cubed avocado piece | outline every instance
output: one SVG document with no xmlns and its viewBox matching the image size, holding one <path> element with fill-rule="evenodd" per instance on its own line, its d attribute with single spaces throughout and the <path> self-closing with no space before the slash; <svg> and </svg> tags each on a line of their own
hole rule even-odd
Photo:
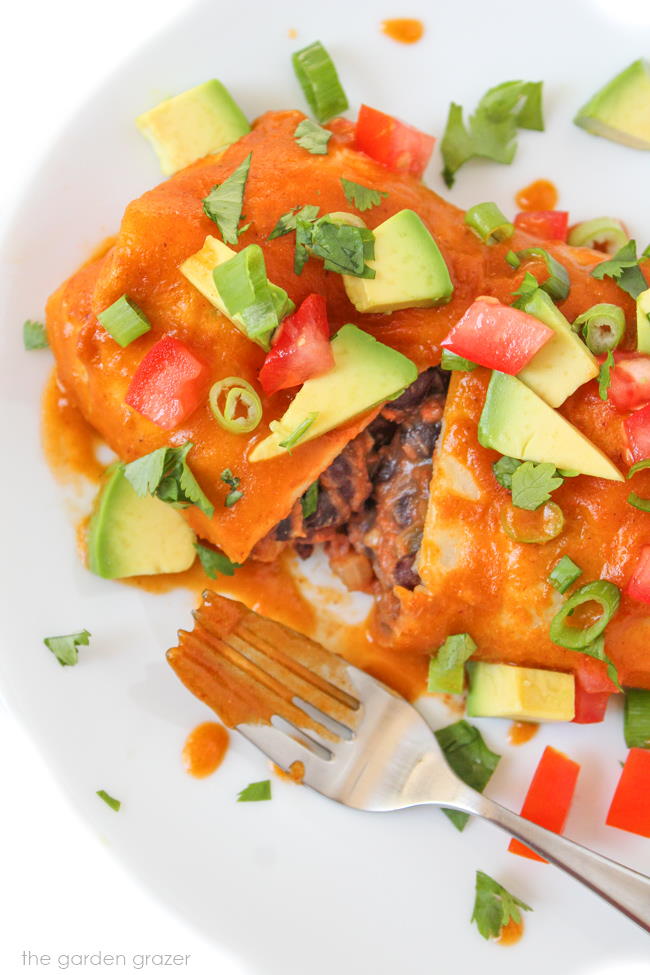
<svg viewBox="0 0 650 975">
<path fill-rule="evenodd" d="M 316 414 L 313 421 L 307 428 L 297 447 L 343 424 L 379 404 L 396 397 L 418 377 L 416 365 L 405 356 L 379 341 L 352 324 L 345 324 L 330 341 L 335 364 L 326 374 L 305 381 L 280 421 L 271 422 L 272 433 L 255 447 L 249 456 L 249 461 L 260 461 L 288 454 L 287 448 L 281 446 L 312 414 Z"/>
<path fill-rule="evenodd" d="M 539 288 L 522 304 L 522 309 L 554 330 L 555 334 L 536 354 L 524 369 L 518 374 L 519 378 L 552 407 L 558 407 L 578 388 L 598 375 L 599 367 L 595 358 L 547 294 Z"/>
<path fill-rule="evenodd" d="M 650 64 L 644 59 L 639 59 L 630 65 L 596 93 L 578 113 L 574 120 L 576 124 L 591 133 L 637 149 L 650 150 Z"/>
<path fill-rule="evenodd" d="M 138 496 L 124 474 L 124 464 L 118 463 L 108 470 L 105 482 L 98 496 L 88 530 L 87 543 L 89 569 L 103 578 L 126 578 L 131 576 L 181 572 L 189 568 L 194 561 L 196 553 L 194 546 L 195 537 L 189 525 L 178 510 L 153 496 Z"/>
<path fill-rule="evenodd" d="M 474 717 L 501 717 L 513 720 L 544 721 L 572 721 L 575 715 L 575 683 L 573 675 L 554 671 L 483 662 L 468 663 L 470 685 L 467 701 L 467 715 Z"/>
<path fill-rule="evenodd" d="M 187 258 L 180 266 L 180 271 L 203 296 L 226 317 L 245 335 L 249 337 L 246 327 L 239 315 L 230 315 L 227 310 L 220 296 L 213 277 L 214 268 L 234 257 L 237 252 L 215 237 L 207 236 L 201 250 Z M 295 305 L 283 289 L 269 282 L 269 286 L 279 321 L 295 310 Z M 267 351 L 269 346 L 267 339 L 252 339 Z"/>
<path fill-rule="evenodd" d="M 448 301 L 453 293 L 453 287 L 447 266 L 435 240 L 415 211 L 405 209 L 392 216 L 374 229 L 374 258 L 366 263 L 377 273 L 373 279 L 343 275 L 344 285 L 349 299 L 359 312 L 379 313 L 414 307 L 430 307 Z"/>
<path fill-rule="evenodd" d="M 636 304 L 637 320 L 637 350 L 641 353 L 650 354 L 650 288 L 638 295 Z"/>
<path fill-rule="evenodd" d="M 577 429 L 518 378 L 495 371 L 492 375 L 478 428 L 478 439 L 483 446 L 523 461 L 548 462 L 561 469 L 574 470 L 582 474 L 619 481 L 623 481 L 624 477 L 608 457 Z"/>
<path fill-rule="evenodd" d="M 220 81 L 213 79 L 165 100 L 152 109 L 140 115 L 136 120 L 137 127 L 151 143 L 157 155 L 164 175 L 171 175 L 200 158 L 218 152 L 250 132 L 250 125 L 228 91 Z"/>
</svg>

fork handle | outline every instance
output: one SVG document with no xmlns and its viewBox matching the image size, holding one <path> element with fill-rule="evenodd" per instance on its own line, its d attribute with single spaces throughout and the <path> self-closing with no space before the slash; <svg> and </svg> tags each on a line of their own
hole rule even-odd
<svg viewBox="0 0 650 975">
<path fill-rule="evenodd" d="M 650 933 L 650 878 L 525 819 L 486 797 L 472 791 L 467 795 L 462 795 L 466 803 L 465 809 L 486 819 L 508 832 L 598 894 Z"/>
</svg>

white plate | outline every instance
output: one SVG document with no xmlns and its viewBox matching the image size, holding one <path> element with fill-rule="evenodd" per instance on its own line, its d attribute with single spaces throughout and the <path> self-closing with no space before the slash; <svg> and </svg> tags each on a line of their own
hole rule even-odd
<svg viewBox="0 0 650 975">
<path fill-rule="evenodd" d="M 470 108 L 489 86 L 510 78 L 545 79 L 547 134 L 522 133 L 514 166 L 469 164 L 450 197 L 461 206 L 490 198 L 512 213 L 514 191 L 538 176 L 553 179 L 574 219 L 605 213 L 620 216 L 645 243 L 650 231 L 647 185 L 648 156 L 588 136 L 571 125 L 572 112 L 610 75 L 648 49 L 650 18 L 645 4 L 550 0 L 531 8 L 498 0 L 435 5 L 394 2 L 381 11 L 333 0 L 316 8 L 292 0 L 225 6 L 206 1 L 145 48 L 96 94 L 62 135 L 27 192 L 4 246 L 1 414 L 3 450 L 12 467 L 2 480 L 4 647 L 0 660 L 3 690 L 66 787 L 71 800 L 150 889 L 260 972 L 279 973 L 466 971 L 540 975 L 555 967 L 564 973 L 646 971 L 648 941 L 641 931 L 555 869 L 507 854 L 506 839 L 484 824 L 472 822 L 461 838 L 438 811 L 421 808 L 389 816 L 356 813 L 326 802 L 308 790 L 274 780 L 272 803 L 240 805 L 233 798 L 246 783 L 268 776 L 268 764 L 255 750 L 235 738 L 220 773 L 199 783 L 182 771 L 178 753 L 185 735 L 207 712 L 180 685 L 163 659 L 179 625 L 189 625 L 190 596 L 183 591 L 161 598 L 98 580 L 77 562 L 72 523 L 83 505 L 56 486 L 40 454 L 39 394 L 51 364 L 47 354 L 23 354 L 18 323 L 41 315 L 46 296 L 117 224 L 125 203 L 161 178 L 151 152 L 134 128 L 132 118 L 165 96 L 216 75 L 225 81 L 250 118 L 268 109 L 303 105 L 288 59 L 292 50 L 319 37 L 333 53 L 354 109 L 363 100 L 440 134 L 451 98 Z M 489 794 L 516 809 L 544 744 L 554 742 L 584 764 L 566 833 L 650 873 L 649 843 L 602 825 L 625 751 L 618 712 L 603 726 L 546 729 L 520 750 L 507 747 L 502 723 L 483 722 L 488 742 L 506 754 L 489 788 Z M 469 925 L 476 868 L 493 875 L 534 907 L 523 941 L 508 949 L 485 943 Z M 90 629 L 94 637 L 76 669 L 58 668 L 41 643 L 44 634 Z M 399 46 L 379 34 L 379 19 L 401 14 L 425 19 L 428 35 L 415 47 Z M 94 795 L 102 786 L 125 802 L 119 817 L 106 810 Z M 437 152 L 429 172 L 429 184 L 443 193 Z"/>
</svg>

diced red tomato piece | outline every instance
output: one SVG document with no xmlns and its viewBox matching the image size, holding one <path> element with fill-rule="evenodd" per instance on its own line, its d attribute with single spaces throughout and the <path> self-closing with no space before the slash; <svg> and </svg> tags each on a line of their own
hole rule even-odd
<svg viewBox="0 0 650 975">
<path fill-rule="evenodd" d="M 519 212 L 515 217 L 514 222 L 516 228 L 533 236 L 548 240 L 558 240 L 566 242 L 568 233 L 568 221 L 569 215 L 568 211 L 549 210 Z"/>
<path fill-rule="evenodd" d="M 172 430 L 182 423 L 199 405 L 204 395 L 209 376 L 209 368 L 198 359 L 186 344 L 174 337 L 166 337 L 154 344 L 137 368 L 124 401 L 138 412 L 162 428 Z"/>
<path fill-rule="evenodd" d="M 593 723 L 603 721 L 610 696 L 614 693 L 618 693 L 618 689 L 609 677 L 604 663 L 586 655 L 581 655 L 575 673 L 575 723 Z"/>
<path fill-rule="evenodd" d="M 606 819 L 606 824 L 642 836 L 650 838 L 650 750 L 642 748 L 632 748 L 629 752 Z"/>
<path fill-rule="evenodd" d="M 627 594 L 632 598 L 643 603 L 650 604 L 650 545 L 642 546 L 634 572 L 625 590 Z"/>
<path fill-rule="evenodd" d="M 552 747 L 547 746 L 535 772 L 521 811 L 522 817 L 556 833 L 561 833 L 569 811 L 580 769 L 580 765 Z M 535 860 L 546 861 L 520 841 L 513 839 L 508 846 L 509 851 Z"/>
<path fill-rule="evenodd" d="M 355 147 L 391 170 L 421 176 L 425 169 L 433 151 L 435 138 L 389 115 L 362 104 L 359 113 L 356 126 Z"/>
<path fill-rule="evenodd" d="M 269 395 L 279 390 L 296 386 L 333 368 L 334 360 L 329 339 L 330 333 L 325 299 L 320 295 L 311 293 L 295 312 L 283 320 L 259 374 L 259 380 L 265 392 Z"/>
<path fill-rule="evenodd" d="M 614 352 L 615 367 L 611 371 L 611 380 L 607 398 L 619 412 L 628 412 L 650 403 L 650 356 L 632 352 Z"/>
<path fill-rule="evenodd" d="M 513 375 L 521 371 L 534 356 L 554 335 L 554 331 L 534 317 L 518 309 L 504 305 L 490 297 L 479 297 L 467 310 L 463 316 L 452 328 L 446 339 L 442 343 L 442 347 L 480 365 Z"/>
<path fill-rule="evenodd" d="M 634 463 L 650 458 L 650 404 L 633 413 L 625 419 L 624 426 L 630 455 Z"/>
</svg>

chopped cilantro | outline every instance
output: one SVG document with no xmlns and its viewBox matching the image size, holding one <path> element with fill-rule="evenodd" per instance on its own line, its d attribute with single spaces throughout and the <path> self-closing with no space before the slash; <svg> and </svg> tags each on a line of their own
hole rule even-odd
<svg viewBox="0 0 650 975">
<path fill-rule="evenodd" d="M 215 185 L 203 202 L 203 209 L 206 215 L 216 223 L 224 241 L 229 244 L 236 244 L 239 236 L 247 227 L 239 228 L 239 224 L 242 218 L 243 198 L 251 161 L 252 153 L 251 152 L 223 183 Z"/>
<path fill-rule="evenodd" d="M 112 809 L 116 812 L 120 811 L 121 805 L 121 801 L 116 799 L 111 796 L 104 790 L 98 790 L 95 794 L 99 797 Z"/>
<path fill-rule="evenodd" d="M 298 219 L 296 227 L 296 248 L 294 258 L 294 272 L 299 275 L 310 254 L 324 260 L 324 269 L 344 274 L 365 278 L 375 278 L 375 271 L 364 262 L 374 257 L 374 235 L 370 229 L 332 221 L 326 216 L 313 223 Z"/>
<path fill-rule="evenodd" d="M 480 792 L 484 790 L 499 762 L 501 756 L 491 751 L 485 743 L 478 729 L 465 720 L 460 720 L 435 732 L 435 736 L 449 766 L 463 782 Z M 469 814 L 456 810 L 442 809 L 459 831 L 463 830 L 469 818 Z"/>
<path fill-rule="evenodd" d="M 368 210 L 380 204 L 382 199 L 387 197 L 388 193 L 370 188 L 344 178 L 340 180 L 346 198 L 355 208 L 361 212 Z"/>
<path fill-rule="evenodd" d="M 582 570 L 568 556 L 564 555 L 557 563 L 548 576 L 548 580 L 558 592 L 563 593 L 582 575 Z"/>
<path fill-rule="evenodd" d="M 475 899 L 471 922 L 475 922 L 482 937 L 487 939 L 499 937 L 503 928 L 512 920 L 516 925 L 521 923 L 521 910 L 529 911 L 533 909 L 516 897 L 482 871 L 476 871 L 476 888 Z"/>
<path fill-rule="evenodd" d="M 535 463 L 528 461 L 519 465 L 513 472 L 511 476 L 512 492 L 512 503 L 516 507 L 528 510 L 535 510 L 550 499 L 550 494 L 563 484 L 563 478 L 558 476 L 556 467 L 551 463 Z"/>
<path fill-rule="evenodd" d="M 220 476 L 222 481 L 230 487 L 231 489 L 224 501 L 224 506 L 229 508 L 233 506 L 243 497 L 243 491 L 239 490 L 240 478 L 235 476 L 229 468 L 223 470 Z"/>
<path fill-rule="evenodd" d="M 327 154 L 328 148 L 328 143 L 333 133 L 309 119 L 305 119 L 299 123 L 294 132 L 294 139 L 299 146 L 312 154 Z"/>
<path fill-rule="evenodd" d="M 317 218 L 319 210 L 319 206 L 311 205 L 307 205 L 301 208 L 297 206 L 281 216 L 278 220 L 274 228 L 268 236 L 269 241 L 270 240 L 289 233 L 296 230 L 297 220 L 302 220 L 307 222 L 311 222 Z"/>
<path fill-rule="evenodd" d="M 31 320 L 26 320 L 23 325 L 23 341 L 24 349 L 28 351 L 46 348 L 49 347 L 49 343 L 45 327 L 45 325 L 39 322 Z"/>
<path fill-rule="evenodd" d="M 446 349 L 442 349 L 440 365 L 440 368 L 450 371 L 472 371 L 477 368 L 476 364 L 461 356 Z"/>
<path fill-rule="evenodd" d="M 269 779 L 258 782 L 252 783 L 242 790 L 238 795 L 237 802 L 252 802 L 269 800 L 272 798 L 271 789 L 271 783 Z"/>
<path fill-rule="evenodd" d="M 512 475 L 523 462 L 517 459 L 507 456 L 502 456 L 499 460 L 492 465 L 495 477 L 498 483 L 505 488 L 510 491 L 512 490 Z"/>
<path fill-rule="evenodd" d="M 606 276 L 613 278 L 621 289 L 635 299 L 648 288 L 648 284 L 639 265 L 639 261 L 649 256 L 650 247 L 645 250 L 639 259 L 636 252 L 636 244 L 635 240 L 629 240 L 624 246 L 620 248 L 612 258 L 597 265 L 591 273 L 592 277 L 601 280 Z"/>
<path fill-rule="evenodd" d="M 214 515 L 214 507 L 199 486 L 186 460 L 187 455 L 193 446 L 192 441 L 187 441 L 182 447 L 162 447 L 126 465 L 124 471 L 126 478 L 139 496 L 152 495 L 167 503 L 179 508 L 195 505 L 210 518 Z"/>
<path fill-rule="evenodd" d="M 197 542 L 194 546 L 197 552 L 199 559 L 206 574 L 212 579 L 216 579 L 217 575 L 233 576 L 236 569 L 241 567 L 241 564 L 232 562 L 225 554 L 203 545 Z"/>
<path fill-rule="evenodd" d="M 44 643 L 53 654 L 62 666 L 75 666 L 78 662 L 78 647 L 82 645 L 87 646 L 91 635 L 86 629 L 79 632 L 67 635 L 44 638 Z"/>
<path fill-rule="evenodd" d="M 457 170 L 473 157 L 483 157 L 505 164 L 511 164 L 517 149 L 516 134 L 518 128 L 544 130 L 542 110 L 542 82 L 509 81 L 490 89 L 481 99 L 467 127 L 463 119 L 463 107 L 451 102 L 446 126 L 441 145 L 444 166 L 443 177 L 447 186 L 452 187 Z"/>
<path fill-rule="evenodd" d="M 436 655 L 431 657 L 429 665 L 428 678 L 428 692 L 433 693 L 441 693 L 458 694 L 462 693 L 464 684 L 464 664 L 477 649 L 477 645 L 468 633 L 449 635 L 438 650 Z"/>
<path fill-rule="evenodd" d="M 598 378 L 598 382 L 599 396 L 603 401 L 607 401 L 609 388 L 611 383 L 611 371 L 615 366 L 615 362 L 612 350 L 610 349 L 600 367 Z"/>
<path fill-rule="evenodd" d="M 316 512 L 318 506 L 319 490 L 319 483 L 318 480 L 313 482 L 301 498 L 301 503 L 303 519 L 306 519 Z"/>
</svg>

